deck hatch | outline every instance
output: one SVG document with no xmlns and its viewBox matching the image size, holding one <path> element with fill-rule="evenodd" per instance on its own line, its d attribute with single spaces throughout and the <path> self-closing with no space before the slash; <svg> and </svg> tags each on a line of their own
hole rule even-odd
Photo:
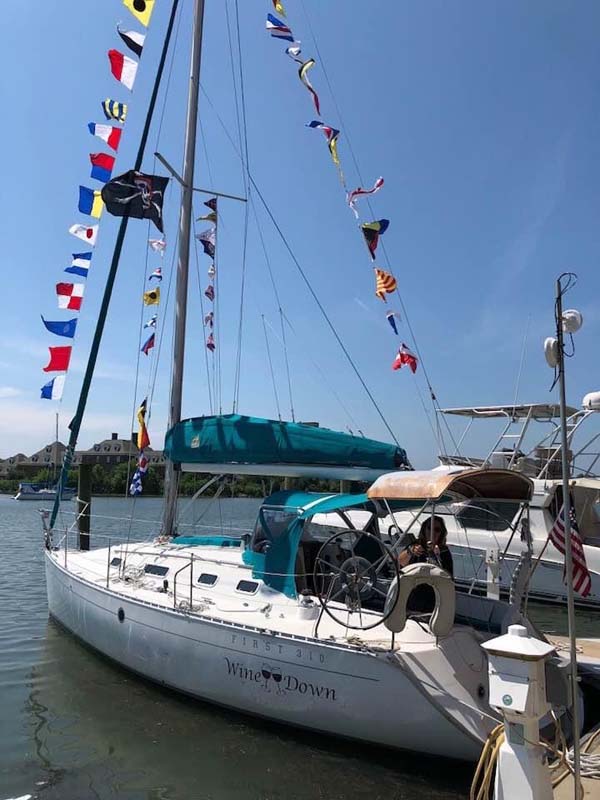
<svg viewBox="0 0 600 800">
<path fill-rule="evenodd" d="M 207 573 L 201 573 L 197 580 L 198 584 L 205 586 L 210 587 L 215 585 L 218 579 L 218 575 Z"/>
<path fill-rule="evenodd" d="M 258 582 L 245 580 L 240 580 L 236 587 L 236 591 L 252 594 L 256 593 L 259 585 Z"/>
<path fill-rule="evenodd" d="M 143 571 L 147 574 L 163 577 L 167 575 L 169 568 L 167 567 L 154 564 L 146 564 Z"/>
</svg>

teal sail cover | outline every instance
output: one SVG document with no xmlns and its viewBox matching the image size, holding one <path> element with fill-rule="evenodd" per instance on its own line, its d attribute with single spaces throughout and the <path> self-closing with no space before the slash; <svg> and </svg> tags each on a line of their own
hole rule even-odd
<svg viewBox="0 0 600 800">
<path fill-rule="evenodd" d="M 397 446 L 358 436 L 300 423 L 284 422 L 234 414 L 215 416 L 207 416 L 183 420 L 172 428 L 166 435 L 164 451 L 165 457 L 176 463 L 201 464 L 282 464 L 328 466 L 351 466 L 390 471 L 410 467 L 405 450 Z"/>
</svg>

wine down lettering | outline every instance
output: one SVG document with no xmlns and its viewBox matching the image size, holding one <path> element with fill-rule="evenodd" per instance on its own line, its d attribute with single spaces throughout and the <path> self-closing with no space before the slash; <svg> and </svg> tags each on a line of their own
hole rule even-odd
<svg viewBox="0 0 600 800">
<path fill-rule="evenodd" d="M 266 664 L 259 670 L 255 670 L 238 661 L 233 661 L 225 657 L 228 675 L 238 678 L 242 682 L 256 683 L 266 690 L 282 694 L 286 692 L 293 692 L 335 702 L 336 698 L 336 689 L 301 680 L 294 675 L 283 673 L 279 668 Z"/>
</svg>

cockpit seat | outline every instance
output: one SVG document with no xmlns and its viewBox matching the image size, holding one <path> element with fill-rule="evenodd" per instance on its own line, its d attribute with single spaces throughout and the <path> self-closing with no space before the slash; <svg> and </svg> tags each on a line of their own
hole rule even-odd
<svg viewBox="0 0 600 800">
<path fill-rule="evenodd" d="M 384 612 L 384 616 L 392 609 L 384 624 L 391 632 L 398 633 L 402 631 L 406 624 L 408 613 L 408 600 L 412 591 L 419 586 L 426 585 L 432 588 L 435 596 L 435 605 L 429 621 L 429 628 L 434 636 L 445 636 L 449 634 L 454 624 L 456 601 L 454 582 L 449 574 L 436 565 L 427 563 L 417 563 L 405 567 L 401 570 L 399 578 L 394 579 L 387 594 Z"/>
</svg>

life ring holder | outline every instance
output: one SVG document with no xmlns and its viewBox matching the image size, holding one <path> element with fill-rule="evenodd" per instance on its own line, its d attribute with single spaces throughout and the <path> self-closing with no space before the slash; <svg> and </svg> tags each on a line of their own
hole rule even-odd
<svg viewBox="0 0 600 800">
<path fill-rule="evenodd" d="M 435 606 L 430 618 L 429 625 L 431 633 L 437 637 L 442 637 L 449 634 L 454 625 L 456 606 L 456 592 L 452 578 L 449 573 L 436 565 L 428 563 L 415 563 L 402 568 L 397 579 L 393 581 L 389 589 L 384 610 L 384 621 L 387 628 L 393 633 L 399 633 L 405 628 L 408 617 L 408 610 L 407 605 L 409 596 L 414 589 L 422 585 L 428 585 L 433 589 L 435 598 Z"/>
</svg>

